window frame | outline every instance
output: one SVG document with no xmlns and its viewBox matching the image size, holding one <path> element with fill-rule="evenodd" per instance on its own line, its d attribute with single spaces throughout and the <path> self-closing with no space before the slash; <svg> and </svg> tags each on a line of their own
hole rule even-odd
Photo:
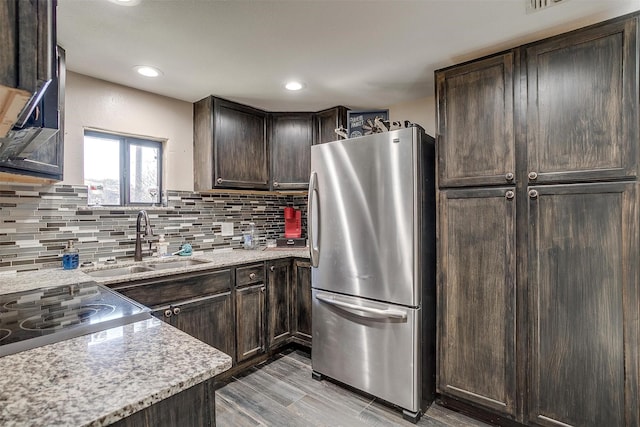
<svg viewBox="0 0 640 427">
<path fill-rule="evenodd" d="M 162 206 L 163 182 L 162 178 L 163 174 L 163 141 L 149 138 L 140 137 L 89 129 L 85 129 L 83 137 L 83 148 L 84 146 L 84 138 L 89 137 L 115 140 L 119 140 L 119 165 L 120 187 L 120 205 L 108 205 L 103 203 L 102 206 Z M 158 175 L 158 201 L 149 203 L 141 202 L 132 203 L 130 199 L 131 176 L 130 165 L 130 150 L 131 146 L 138 146 L 154 148 L 158 149 L 157 167 Z M 83 156 L 83 172 L 84 170 L 84 154 Z M 87 178 L 83 176 L 83 181 Z"/>
</svg>

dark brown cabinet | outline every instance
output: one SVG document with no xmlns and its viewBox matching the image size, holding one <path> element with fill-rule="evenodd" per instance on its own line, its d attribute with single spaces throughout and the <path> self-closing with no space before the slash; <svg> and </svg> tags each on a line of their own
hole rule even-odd
<svg viewBox="0 0 640 427">
<path fill-rule="evenodd" d="M 5 1 L 0 4 L 0 95 L 0 113 L 13 109 L 20 111 L 14 128 L 10 130 L 15 121 L 7 117 L 0 117 L 0 174 L 22 175 L 44 179 L 48 182 L 61 180 L 63 176 L 63 138 L 65 67 L 64 49 L 56 47 L 56 1 Z M 11 180 L 21 180 L 15 177 Z"/>
<path fill-rule="evenodd" d="M 270 141 L 271 151 L 271 168 L 272 186 L 273 190 L 297 189 L 307 189 L 310 173 L 310 153 L 313 140 L 313 113 L 272 113 L 271 118 L 271 137 Z"/>
<path fill-rule="evenodd" d="M 347 108 L 340 106 L 332 108 L 320 111 L 314 114 L 314 136 L 313 144 L 319 144 L 334 141 L 342 138 L 335 133 L 335 129 L 342 127 L 347 128 Z"/>
<path fill-rule="evenodd" d="M 529 409 L 531 422 L 546 426 L 638 425 L 638 323 L 639 316 L 637 268 L 638 250 L 637 183 L 631 182 L 530 187 L 529 195 L 530 246 L 529 250 L 530 310 L 528 324 L 531 343 L 529 351 L 530 368 Z"/>
<path fill-rule="evenodd" d="M 171 325 L 216 348 L 229 355 L 235 362 L 235 343 L 234 334 L 229 332 L 234 330 L 233 314 L 231 292 L 225 292 L 214 296 L 173 304 L 165 309 L 162 314 Z"/>
<path fill-rule="evenodd" d="M 440 341 L 438 391 L 485 406 L 499 412 L 515 416 L 516 365 L 515 360 L 515 319 L 516 311 L 515 288 L 515 188 L 488 188 L 484 189 L 455 189 L 441 192 L 439 203 L 440 228 L 438 270 L 438 332 Z"/>
<path fill-rule="evenodd" d="M 444 401 L 530 425 L 561 426 L 640 425 L 638 356 L 640 307 L 638 267 L 639 216 L 638 181 L 638 18 L 636 13 L 437 72 L 439 202 L 438 283 L 438 387 Z"/>
<path fill-rule="evenodd" d="M 112 424 L 113 427 L 172 427 L 176 426 L 187 427 L 208 427 L 215 426 L 215 391 L 214 380 L 210 379 L 154 404 Z"/>
<path fill-rule="evenodd" d="M 211 96 L 194 103 L 194 190 L 206 190 L 214 188 L 240 188 L 269 189 L 268 113 L 264 111 L 215 97 Z"/>
<path fill-rule="evenodd" d="M 2 36 L 0 40 L 0 84 L 9 88 L 16 88 L 24 90 L 31 94 L 51 80 L 53 71 L 51 67 L 56 44 L 55 17 L 56 2 L 49 0 L 7 0 L 0 3 L 0 27 Z"/>
<path fill-rule="evenodd" d="M 513 82 L 514 54 L 509 52 L 503 54 L 445 70 L 436 73 L 438 121 L 437 144 L 439 167 L 438 172 L 440 187 L 450 187 L 480 185 L 505 185 L 515 182 L 515 150 L 513 120 L 514 113 Z"/>
<path fill-rule="evenodd" d="M 293 298 L 292 333 L 297 342 L 310 346 L 312 341 L 312 311 L 311 274 L 311 266 L 308 261 L 298 260 L 294 260 L 294 273 L 292 286 Z"/>
<path fill-rule="evenodd" d="M 265 348 L 265 286 L 263 282 L 258 284 L 236 289 L 235 291 L 236 315 L 237 362 L 241 362 L 264 352 Z"/>
<path fill-rule="evenodd" d="M 526 49 L 526 62 L 528 89 L 527 128 L 527 171 L 530 184 L 540 183 L 606 180 L 637 176 L 638 124 L 638 42 L 637 19 L 627 19 L 577 32 L 532 45 Z"/>
<path fill-rule="evenodd" d="M 231 291 L 232 278 L 231 270 L 226 269 L 217 271 L 201 272 L 177 276 L 173 278 L 156 279 L 113 287 L 120 293 L 151 308 L 154 316 L 161 319 L 194 337 L 218 349 L 232 357 L 235 363 L 235 338 L 234 331 L 235 327 Z"/>
<path fill-rule="evenodd" d="M 268 344 L 270 349 L 286 343 L 291 334 L 291 317 L 292 305 L 291 278 L 292 264 L 290 259 L 278 261 L 272 261 L 267 264 L 267 275 L 268 279 L 267 283 L 268 303 Z"/>
</svg>

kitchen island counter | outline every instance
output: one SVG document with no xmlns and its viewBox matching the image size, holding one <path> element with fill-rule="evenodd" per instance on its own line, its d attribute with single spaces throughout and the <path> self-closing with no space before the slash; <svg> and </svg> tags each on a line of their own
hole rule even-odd
<svg viewBox="0 0 640 427">
<path fill-rule="evenodd" d="M 100 426 L 110 424 L 227 370 L 231 367 L 231 358 L 220 351 L 154 318 L 63 341 L 0 358 L 0 426 L 89 426 Z"/>
</svg>

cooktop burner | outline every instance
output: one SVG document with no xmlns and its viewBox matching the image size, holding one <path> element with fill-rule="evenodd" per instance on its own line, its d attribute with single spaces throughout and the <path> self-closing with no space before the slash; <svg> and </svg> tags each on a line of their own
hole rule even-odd
<svg viewBox="0 0 640 427">
<path fill-rule="evenodd" d="M 0 295 L 0 356 L 7 355 L 63 340 L 150 318 L 149 309 L 95 282 L 87 282 L 77 284 L 31 290 L 22 292 Z"/>
</svg>

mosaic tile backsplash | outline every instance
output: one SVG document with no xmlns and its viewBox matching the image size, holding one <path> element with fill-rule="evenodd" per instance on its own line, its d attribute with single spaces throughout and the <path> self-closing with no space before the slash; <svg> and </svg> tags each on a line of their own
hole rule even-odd
<svg viewBox="0 0 640 427">
<path fill-rule="evenodd" d="M 87 207 L 87 186 L 54 185 L 0 184 L 0 271 L 25 271 L 60 267 L 64 248 L 67 240 L 73 240 L 80 253 L 80 261 L 102 262 L 108 259 L 133 260 L 136 218 L 140 209 L 146 209 L 156 239 L 162 233 L 169 244 L 168 252 L 176 252 L 182 243 L 190 243 L 195 251 L 207 251 L 220 248 L 241 248 L 243 233 L 251 222 L 255 222 L 259 245 L 264 245 L 267 239 L 275 239 L 284 235 L 283 208 L 289 206 L 302 210 L 302 237 L 306 237 L 306 195 L 297 195 L 222 193 L 204 193 L 177 191 L 168 191 L 166 207 L 125 208 L 113 207 Z M 148 256 L 148 244 L 143 244 L 143 255 Z"/>
</svg>

